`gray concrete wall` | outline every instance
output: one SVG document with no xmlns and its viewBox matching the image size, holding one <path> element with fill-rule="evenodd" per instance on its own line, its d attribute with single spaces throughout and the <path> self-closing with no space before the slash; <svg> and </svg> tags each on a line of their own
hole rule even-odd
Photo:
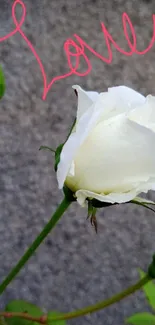
<svg viewBox="0 0 155 325">
<path fill-rule="evenodd" d="M 105 91 L 109 86 L 125 84 L 146 95 L 150 93 L 155 94 L 155 46 L 147 54 L 139 56 L 135 54 L 131 57 L 127 57 L 117 51 L 113 47 L 113 62 L 109 65 L 99 60 L 88 51 L 86 51 L 91 61 L 92 69 L 91 73 L 85 77 L 73 76 L 55 83 L 49 92 L 45 101 L 42 100 L 43 83 L 40 70 L 35 58 L 20 35 L 17 34 L 0 44 L 0 60 L 6 76 L 7 90 L 4 98 L 0 103 L 0 280 L 2 280 L 44 226 L 62 198 L 62 193 L 58 190 L 56 178 L 53 169 L 53 156 L 48 152 L 38 152 L 40 145 L 49 145 L 54 148 L 63 141 L 66 136 L 76 112 L 76 98 L 71 88 L 72 84 L 79 84 L 86 89 L 95 89 L 99 91 Z M 65 312 L 91 304 L 108 297 L 132 284 L 138 280 L 137 268 L 140 267 L 145 270 L 151 259 L 151 255 L 155 249 L 154 243 L 155 215 L 147 210 L 133 205 L 122 205 L 101 210 L 98 214 L 99 231 L 97 236 L 88 221 L 86 221 L 87 211 L 74 203 L 33 257 L 8 288 L 0 299 L 1 309 L 9 301 L 13 299 L 25 299 L 44 307 L 48 310 L 56 309 Z M 69 70 L 63 48 L 64 41 L 76 33 L 98 52 L 106 56 L 107 52 L 100 24 L 102 20 L 118 44 L 128 51 L 122 28 L 122 15 L 125 11 L 129 16 L 136 30 L 138 49 L 143 50 L 149 45 L 153 32 L 152 15 L 155 9 L 154 2 L 112 0 L 106 1 L 94 0 L 52 0 L 34 1 L 24 0 L 27 10 L 26 20 L 22 29 L 36 49 L 44 65 L 49 80 L 55 76 L 63 74 Z M 71 324 L 124 325 L 124 318 L 136 312 L 150 310 L 141 291 L 133 296 L 103 311 L 84 318 L 72 320 Z M 0 38 L 15 28 L 11 16 L 11 5 L 14 1 L 6 0 L 0 0 Z M 155 194 L 149 193 L 148 198 L 155 199 Z M 20 8 L 17 8 L 17 16 L 20 17 Z M 81 63 L 81 72 L 85 65 Z"/>
</svg>

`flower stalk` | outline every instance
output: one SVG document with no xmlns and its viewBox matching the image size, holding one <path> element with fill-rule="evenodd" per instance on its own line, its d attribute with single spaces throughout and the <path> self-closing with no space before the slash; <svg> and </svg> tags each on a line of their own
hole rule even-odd
<svg viewBox="0 0 155 325">
<path fill-rule="evenodd" d="M 8 275 L 0 285 L 0 294 L 4 293 L 3 292 L 10 283 L 16 276 L 30 258 L 46 237 L 54 227 L 57 223 L 61 217 L 68 208 L 71 203 L 71 201 L 65 196 L 64 198 L 49 221 L 45 226 L 38 236 L 36 238 L 32 244 L 27 250 L 25 253 L 16 265 L 10 272 Z"/>
<path fill-rule="evenodd" d="M 147 274 L 145 277 L 132 286 L 108 299 L 105 300 L 93 305 L 87 307 L 82 309 L 76 310 L 72 312 L 64 314 L 60 316 L 52 317 L 53 316 L 48 317 L 48 315 L 43 315 L 40 317 L 35 317 L 30 315 L 26 313 L 22 313 L 14 312 L 10 313 L 6 312 L 0 312 L 0 317 L 3 317 L 2 316 L 6 318 L 17 317 L 29 320 L 36 322 L 40 324 L 47 324 L 55 321 L 72 319 L 75 318 L 83 316 L 89 313 L 92 313 L 98 311 L 116 303 L 120 301 L 126 297 L 132 294 L 143 287 L 148 282 L 153 279 Z"/>
</svg>

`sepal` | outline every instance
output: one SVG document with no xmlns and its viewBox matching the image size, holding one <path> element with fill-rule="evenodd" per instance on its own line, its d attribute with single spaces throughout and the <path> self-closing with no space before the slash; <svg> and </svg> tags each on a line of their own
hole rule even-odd
<svg viewBox="0 0 155 325">
<path fill-rule="evenodd" d="M 100 208 L 109 207 L 110 206 L 120 204 L 118 203 L 112 203 L 102 202 L 96 199 L 90 199 L 88 198 L 86 199 L 88 202 L 91 201 L 91 205 L 95 208 Z"/>
<path fill-rule="evenodd" d="M 55 155 L 55 162 L 54 169 L 56 173 L 58 166 L 58 165 L 60 161 L 60 157 L 61 153 L 64 143 L 62 144 L 61 144 L 56 148 Z"/>
<path fill-rule="evenodd" d="M 74 192 L 73 192 L 65 185 L 64 184 L 63 191 L 65 196 L 69 202 L 77 201 L 76 200 L 76 198 Z"/>
<path fill-rule="evenodd" d="M 147 205 L 155 205 L 155 202 L 154 202 L 150 200 L 139 197 L 135 197 L 134 199 L 129 202 L 129 203 L 133 203 L 144 207 L 154 212 L 155 212 L 155 210 L 149 206 Z"/>
<path fill-rule="evenodd" d="M 5 90 L 5 80 L 3 72 L 1 66 L 0 67 L 0 99 L 4 96 Z"/>
</svg>

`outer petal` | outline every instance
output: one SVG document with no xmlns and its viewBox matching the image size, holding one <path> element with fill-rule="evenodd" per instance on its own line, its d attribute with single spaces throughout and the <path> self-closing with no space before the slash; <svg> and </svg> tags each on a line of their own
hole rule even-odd
<svg viewBox="0 0 155 325">
<path fill-rule="evenodd" d="M 80 118 L 98 98 L 99 94 L 98 92 L 90 91 L 86 91 L 79 86 L 77 85 L 73 85 L 72 88 L 76 90 L 78 94 L 78 101 L 77 118 L 77 122 Z"/>
<path fill-rule="evenodd" d="M 98 200 L 99 201 L 109 203 L 123 203 L 128 202 L 134 198 L 137 194 L 141 193 L 141 189 L 140 191 L 134 189 L 126 193 L 112 193 L 105 195 L 104 193 L 99 194 L 86 190 L 81 190 L 83 189 L 79 190 L 75 193 L 78 203 L 82 206 L 84 207 L 86 202 L 86 198 L 93 198 Z"/>
<path fill-rule="evenodd" d="M 77 198 L 78 203 L 82 206 L 85 207 L 86 205 L 86 198 L 93 198 L 98 200 L 99 201 L 109 203 L 113 203 L 111 204 L 118 203 L 123 203 L 128 202 L 133 199 L 136 201 L 134 202 L 138 202 L 146 204 L 151 204 L 155 205 L 155 202 L 139 197 L 135 196 L 137 195 L 143 192 L 143 193 L 147 193 L 149 189 L 153 189 L 151 187 L 151 183 L 144 183 L 140 185 L 140 188 L 130 190 L 130 191 L 123 193 L 111 193 L 106 195 L 101 193 L 102 194 L 98 194 L 90 191 L 84 190 L 78 190 L 75 194 Z M 151 180 L 155 182 L 155 178 Z"/>
<path fill-rule="evenodd" d="M 119 114 L 126 112 L 127 108 L 127 103 L 125 102 L 125 98 L 129 98 L 132 92 L 137 97 L 137 101 L 141 101 L 145 99 L 144 97 L 133 90 L 124 86 L 109 88 L 108 92 L 103 93 L 99 94 L 95 92 L 86 92 L 79 86 L 76 85 L 72 87 L 78 91 L 78 103 L 77 122 L 73 132 L 65 144 L 62 151 L 61 156 L 60 162 L 58 166 L 57 177 L 60 189 L 63 185 L 72 163 L 73 165 L 73 160 L 79 148 L 97 123 L 99 123 Z M 72 168 L 71 174 L 74 175 L 74 168 Z M 126 93 L 128 93 L 128 97 L 126 97 Z"/>
<path fill-rule="evenodd" d="M 101 95 L 99 95 L 98 101 L 92 104 L 89 108 L 81 117 L 77 123 L 76 128 L 76 130 L 72 133 L 71 134 L 66 142 L 63 147 L 60 158 L 60 161 L 58 165 L 57 176 L 57 177 L 58 182 L 60 190 L 62 188 L 67 175 L 71 167 L 72 173 L 73 175 L 73 167 L 72 169 L 71 166 L 72 162 L 73 159 L 78 149 L 88 135 L 91 130 L 96 124 L 103 110 L 102 104 L 101 106 L 99 98 L 100 99 Z"/>
<path fill-rule="evenodd" d="M 130 109 L 136 106 L 141 105 L 145 102 L 145 97 L 141 94 L 134 90 L 128 87 L 124 86 L 118 86 L 114 87 L 108 88 L 108 92 L 109 92 L 111 96 L 113 96 L 119 100 L 121 101 L 119 102 L 126 106 L 126 108 Z"/>
<path fill-rule="evenodd" d="M 108 119 L 119 114 L 125 113 L 128 114 L 128 112 L 139 105 L 141 105 L 145 103 L 146 99 L 144 96 L 132 89 L 125 86 L 116 86 L 118 87 L 114 87 L 108 88 L 108 94 L 106 102 L 105 99 L 105 95 L 103 98 L 103 103 L 104 107 L 103 116 L 101 116 L 102 121 L 103 120 Z M 109 108 L 109 104 L 110 102 L 110 106 Z"/>
<path fill-rule="evenodd" d="M 155 131 L 155 96 L 149 95 L 146 98 L 146 100 L 143 105 L 139 106 L 135 108 L 129 112 L 129 118 L 134 121 Z"/>
<path fill-rule="evenodd" d="M 120 107 L 116 108 L 115 105 L 115 100 L 110 97 L 107 91 L 106 93 L 102 93 L 98 95 L 98 99 L 91 106 L 87 106 L 87 110 L 83 113 L 77 122 L 76 127 L 69 137 L 64 145 L 62 150 L 57 172 L 57 178 L 60 190 L 62 188 L 67 175 L 71 167 L 72 162 L 78 150 L 84 141 L 92 130 L 100 120 L 104 120 L 109 118 L 114 115 L 120 114 Z M 126 111 L 124 107 L 123 112 Z M 73 174 L 73 167 L 72 169 L 72 176 Z"/>
</svg>

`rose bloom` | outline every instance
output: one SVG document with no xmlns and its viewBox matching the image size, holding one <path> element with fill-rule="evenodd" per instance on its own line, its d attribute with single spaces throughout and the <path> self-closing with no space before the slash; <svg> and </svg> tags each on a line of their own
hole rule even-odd
<svg viewBox="0 0 155 325">
<path fill-rule="evenodd" d="M 65 185 L 74 192 L 78 202 L 84 206 L 87 198 L 94 198 L 101 202 L 116 203 L 122 203 L 127 202 L 135 198 L 140 193 L 155 189 L 155 97 L 151 95 L 145 97 L 139 93 L 125 86 L 121 86 L 109 88 L 107 92 L 100 93 L 89 91 L 84 91 L 80 86 L 76 85 L 72 87 L 77 91 L 78 97 L 78 105 L 76 123 L 69 137 L 63 147 L 60 157 L 57 173 L 58 184 L 60 189 Z"/>
</svg>

